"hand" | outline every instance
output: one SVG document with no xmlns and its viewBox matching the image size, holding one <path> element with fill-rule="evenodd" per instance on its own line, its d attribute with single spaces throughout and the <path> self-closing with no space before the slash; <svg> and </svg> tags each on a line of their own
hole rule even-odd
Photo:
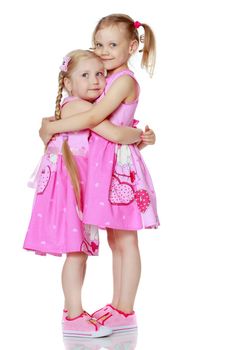
<svg viewBox="0 0 233 350">
<path fill-rule="evenodd" d="M 156 140 L 156 136 L 153 130 L 148 127 L 150 126 L 146 125 L 145 130 L 141 137 L 142 143 L 146 145 L 151 145 L 155 144 Z"/>
<path fill-rule="evenodd" d="M 55 120 L 55 117 L 47 117 L 42 119 L 41 127 L 39 131 L 39 135 L 46 147 L 52 136 L 49 132 L 48 129 L 48 127 L 49 123 Z"/>
</svg>

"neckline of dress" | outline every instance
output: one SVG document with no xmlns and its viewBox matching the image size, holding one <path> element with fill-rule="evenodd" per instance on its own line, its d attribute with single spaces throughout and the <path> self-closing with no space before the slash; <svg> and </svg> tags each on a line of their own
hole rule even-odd
<svg viewBox="0 0 233 350">
<path fill-rule="evenodd" d="M 123 69 L 125 70 L 117 71 L 118 72 L 111 74 L 109 77 L 108 75 L 106 79 L 109 80 L 116 75 L 124 72 L 129 72 L 133 74 L 134 76 L 134 73 L 129 69 Z"/>
</svg>

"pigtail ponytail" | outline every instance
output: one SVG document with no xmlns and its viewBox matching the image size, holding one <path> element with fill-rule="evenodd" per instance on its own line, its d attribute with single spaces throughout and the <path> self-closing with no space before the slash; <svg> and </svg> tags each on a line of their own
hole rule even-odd
<svg viewBox="0 0 233 350">
<path fill-rule="evenodd" d="M 81 195 L 80 181 L 80 177 L 76 161 L 75 160 L 73 154 L 70 149 L 67 139 L 64 139 L 62 147 L 62 153 L 65 165 L 69 174 L 74 191 L 77 204 L 79 210 L 78 214 L 82 213 L 83 207 Z M 60 105 L 62 97 L 62 93 L 64 85 L 63 83 L 64 79 L 64 75 L 62 71 L 59 74 L 58 83 L 59 81 L 58 88 L 58 92 L 56 100 L 55 115 L 56 120 L 62 119 L 61 118 L 61 109 Z"/>
<path fill-rule="evenodd" d="M 141 25 L 144 29 L 144 35 L 142 40 L 140 40 L 144 43 L 144 47 L 139 51 L 143 53 L 141 61 L 141 67 L 146 69 L 150 76 L 151 77 L 153 76 L 155 64 L 156 47 L 156 43 L 154 34 L 151 28 L 146 24 L 142 23 Z"/>
</svg>

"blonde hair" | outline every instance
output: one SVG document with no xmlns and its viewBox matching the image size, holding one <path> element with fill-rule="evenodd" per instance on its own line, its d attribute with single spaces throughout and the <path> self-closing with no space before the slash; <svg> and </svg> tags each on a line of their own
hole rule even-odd
<svg viewBox="0 0 233 350">
<path fill-rule="evenodd" d="M 154 34 L 150 26 L 144 23 L 139 23 L 144 29 L 144 36 L 143 41 L 139 36 L 138 30 L 135 26 L 135 23 L 133 19 L 127 15 L 123 14 L 112 14 L 102 18 L 97 24 L 92 36 L 93 43 L 95 46 L 95 38 L 96 34 L 99 30 L 112 25 L 124 24 L 126 30 L 129 36 L 129 40 L 136 40 L 139 44 L 139 42 L 143 42 L 144 44 L 143 48 L 139 52 L 143 53 L 141 61 L 141 67 L 146 69 L 151 78 L 153 76 L 155 63 L 156 49 L 156 43 Z"/>
<path fill-rule="evenodd" d="M 76 68 L 79 63 L 81 59 L 95 58 L 100 59 L 94 53 L 88 50 L 76 50 L 68 53 L 66 57 L 69 57 L 69 61 L 67 65 L 67 71 L 60 71 L 58 79 L 58 91 L 56 100 L 55 115 L 55 119 L 57 120 L 61 119 L 61 109 L 60 105 L 64 88 L 64 78 L 71 78 L 72 73 Z M 81 190 L 80 183 L 80 176 L 77 163 L 71 151 L 67 140 L 64 140 L 62 147 L 62 153 L 65 165 L 70 176 L 79 210 L 82 211 L 83 207 Z"/>
</svg>

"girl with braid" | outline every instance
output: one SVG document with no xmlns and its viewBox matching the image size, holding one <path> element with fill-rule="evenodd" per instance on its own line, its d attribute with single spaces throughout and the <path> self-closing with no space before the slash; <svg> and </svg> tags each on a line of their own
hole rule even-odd
<svg viewBox="0 0 233 350">
<path fill-rule="evenodd" d="M 136 315 L 134 311 L 134 303 L 140 278 L 141 268 L 140 254 L 138 243 L 137 230 L 156 228 L 160 225 L 157 211 L 155 190 L 148 170 L 138 149 L 144 146 L 147 136 L 143 136 L 141 145 L 124 145 L 114 144 L 93 132 L 91 133 L 88 161 L 88 171 L 83 222 L 94 225 L 107 230 L 109 246 L 112 251 L 113 263 L 113 294 L 112 301 L 92 315 L 103 325 L 109 327 L 114 331 L 131 330 L 137 328 Z M 99 102 L 86 112 L 74 115 L 70 114 L 70 118 L 53 122 L 45 118 L 42 123 L 40 134 L 45 144 L 54 133 L 79 130 L 83 129 L 82 122 L 89 120 L 95 121 L 107 118 L 116 125 L 135 126 L 134 114 L 138 103 L 139 93 L 139 86 L 133 72 L 129 69 L 128 62 L 130 58 L 138 49 L 141 41 L 144 47 L 138 51 L 142 53 L 141 66 L 147 70 L 150 76 L 153 75 L 155 60 L 155 39 L 152 29 L 147 24 L 136 21 L 124 14 L 114 14 L 102 18 L 98 23 L 93 34 L 93 41 L 94 51 L 102 60 L 107 71 L 107 83 Z M 144 31 L 144 39 L 140 40 L 139 27 Z"/>
<path fill-rule="evenodd" d="M 70 312 L 64 312 L 63 331 L 65 335 L 74 335 L 86 337 L 102 337 L 112 333 L 111 329 L 103 326 L 91 318 L 89 314 L 83 310 L 81 299 L 81 290 L 84 279 L 86 262 L 88 256 L 98 255 L 98 228 L 94 225 L 82 224 L 87 172 L 87 160 L 89 149 L 90 128 L 98 124 L 101 119 L 85 121 L 85 130 L 55 134 L 48 144 L 37 174 L 37 182 L 35 198 L 30 222 L 24 244 L 24 248 L 41 255 L 51 254 L 56 256 L 67 255 L 62 272 L 62 283 L 65 299 L 65 309 Z M 104 66 L 101 59 L 92 52 L 83 50 L 77 50 L 69 53 L 65 58 L 60 68 L 58 96 L 57 95 L 55 116 L 56 120 L 64 120 L 70 115 L 86 111 L 92 107 L 92 103 L 101 95 L 104 90 L 105 85 Z M 131 143 L 140 142 L 141 129 L 127 127 L 119 127 L 106 120 L 93 129 L 98 134 L 112 142 L 119 143 Z M 69 96 L 62 100 L 63 89 L 67 92 Z"/>
</svg>

